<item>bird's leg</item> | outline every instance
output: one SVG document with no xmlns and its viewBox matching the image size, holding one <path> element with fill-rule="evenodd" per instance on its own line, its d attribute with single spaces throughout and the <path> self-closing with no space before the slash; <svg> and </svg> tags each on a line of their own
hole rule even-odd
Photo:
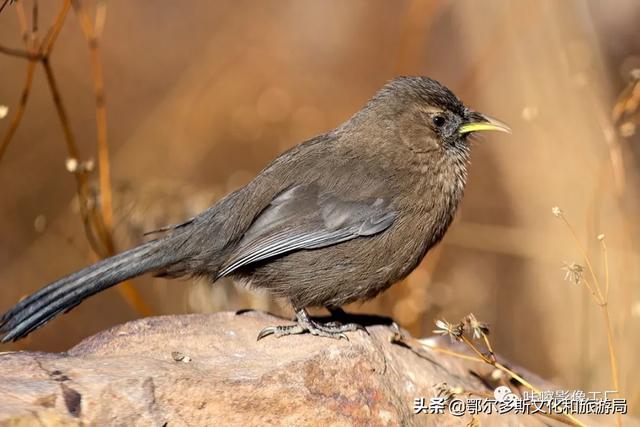
<svg viewBox="0 0 640 427">
<path fill-rule="evenodd" d="M 322 324 L 314 321 L 309 316 L 306 309 L 300 309 L 296 311 L 296 324 L 287 326 L 273 326 L 265 328 L 260 332 L 257 338 L 258 340 L 272 334 L 278 337 L 289 335 L 300 334 L 307 332 L 313 335 L 338 339 L 343 338 L 349 340 L 345 332 L 360 330 L 367 330 L 360 325 L 353 324 L 337 325 L 333 322 L 330 324 Z"/>
</svg>

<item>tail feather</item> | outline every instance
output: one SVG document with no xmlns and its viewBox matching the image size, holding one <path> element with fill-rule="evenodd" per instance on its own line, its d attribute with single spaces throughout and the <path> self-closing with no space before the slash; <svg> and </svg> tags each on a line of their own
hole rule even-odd
<svg viewBox="0 0 640 427">
<path fill-rule="evenodd" d="M 56 316 L 73 308 L 85 299 L 123 281 L 166 266 L 178 261 L 157 248 L 163 241 L 153 241 L 99 262 L 50 284 L 22 300 L 0 318 L 0 334 L 3 334 L 1 342 L 14 341 L 24 337 Z"/>
</svg>

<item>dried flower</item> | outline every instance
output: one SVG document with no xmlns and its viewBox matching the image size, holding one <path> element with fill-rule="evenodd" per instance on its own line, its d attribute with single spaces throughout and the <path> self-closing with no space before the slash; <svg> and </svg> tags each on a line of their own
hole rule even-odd
<svg viewBox="0 0 640 427">
<path fill-rule="evenodd" d="M 444 320 L 437 319 L 435 323 L 437 329 L 433 330 L 434 333 L 439 334 L 443 336 L 449 336 L 452 341 L 456 340 L 459 341 L 464 333 L 464 325 L 461 323 L 454 325 Z"/>
<path fill-rule="evenodd" d="M 489 327 L 486 323 L 478 321 L 474 314 L 471 313 L 464 318 L 462 323 L 466 326 L 468 330 L 471 334 L 473 339 L 480 339 L 484 336 L 489 334 Z"/>
<path fill-rule="evenodd" d="M 582 281 L 582 277 L 584 272 L 584 267 L 581 265 L 574 262 L 570 263 L 564 262 L 564 266 L 562 268 L 565 272 L 564 280 L 572 282 L 578 285 Z"/>
<path fill-rule="evenodd" d="M 557 206 L 556 206 L 552 208 L 552 214 L 558 218 L 562 217 L 563 216 L 563 212 L 562 209 Z"/>
</svg>

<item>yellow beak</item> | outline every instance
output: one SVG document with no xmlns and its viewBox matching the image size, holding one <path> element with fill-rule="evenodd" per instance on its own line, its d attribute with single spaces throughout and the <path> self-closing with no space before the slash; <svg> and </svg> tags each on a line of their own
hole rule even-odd
<svg viewBox="0 0 640 427">
<path fill-rule="evenodd" d="M 479 121 L 462 124 L 457 131 L 461 134 L 480 131 L 499 131 L 508 133 L 512 133 L 510 127 L 504 123 L 494 118 L 482 114 L 476 113 L 477 115 L 481 117 L 482 121 Z"/>
</svg>

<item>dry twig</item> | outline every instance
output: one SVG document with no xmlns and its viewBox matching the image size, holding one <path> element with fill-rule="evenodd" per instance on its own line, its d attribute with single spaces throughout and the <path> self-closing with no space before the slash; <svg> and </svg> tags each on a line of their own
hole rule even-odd
<svg viewBox="0 0 640 427">
<path fill-rule="evenodd" d="M 98 43 L 106 15 L 106 6 L 103 1 L 99 1 L 94 22 L 92 22 L 84 4 L 77 0 L 63 0 L 59 11 L 41 43 L 37 41 L 38 21 L 38 1 L 34 0 L 30 28 L 22 2 L 16 4 L 16 11 L 26 51 L 0 46 L 0 52 L 29 61 L 21 98 L 7 130 L 0 143 L 0 162 L 23 117 L 30 94 L 35 68 L 38 63 L 42 65 L 65 139 L 68 158 L 77 161 L 81 156 L 62 98 L 50 60 L 51 54 L 72 4 L 90 48 L 96 104 L 96 117 L 100 190 L 101 202 L 98 207 L 92 198 L 89 182 L 88 169 L 78 167 L 71 170 L 76 180 L 77 193 L 86 236 L 94 252 L 101 258 L 114 255 L 116 251 L 112 235 L 112 194 L 110 182 L 110 167 L 107 138 L 106 108 L 104 101 L 104 85 Z M 124 282 L 118 289 L 128 303 L 141 315 L 150 315 L 152 311 L 129 282 Z"/>
</svg>

